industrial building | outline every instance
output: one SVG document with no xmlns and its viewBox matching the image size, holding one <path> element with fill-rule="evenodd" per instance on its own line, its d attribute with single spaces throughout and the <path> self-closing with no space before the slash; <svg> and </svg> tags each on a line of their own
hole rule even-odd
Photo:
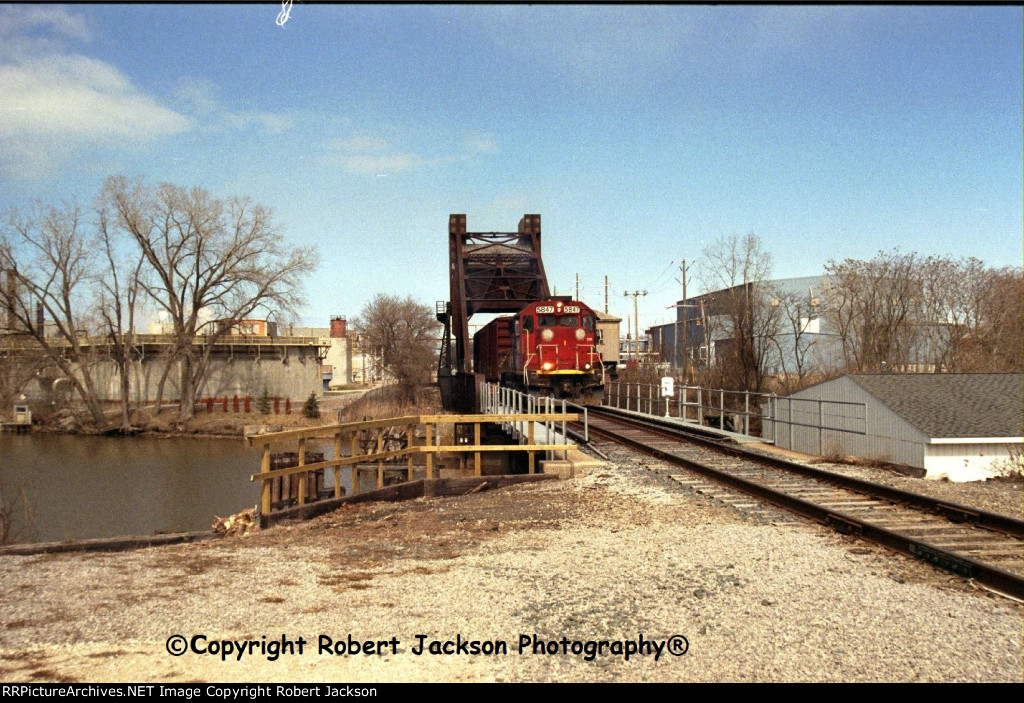
<svg viewBox="0 0 1024 703">
<path fill-rule="evenodd" d="M 780 376 L 797 373 L 808 375 L 826 373 L 841 364 L 841 345 L 822 315 L 826 276 L 810 276 L 766 281 L 760 284 L 760 289 L 773 307 L 778 309 L 774 335 L 777 343 L 766 346 L 765 369 L 769 375 Z M 648 329 L 652 352 L 674 369 L 682 369 L 684 355 L 695 368 L 712 365 L 733 338 L 728 303 L 737 289 L 742 290 L 742 285 L 689 298 L 676 304 L 676 322 L 655 326 Z"/>
</svg>

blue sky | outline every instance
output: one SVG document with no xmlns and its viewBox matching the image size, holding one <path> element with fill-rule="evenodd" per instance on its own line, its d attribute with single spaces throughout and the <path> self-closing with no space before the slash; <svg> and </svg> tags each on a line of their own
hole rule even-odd
<svg viewBox="0 0 1024 703">
<path fill-rule="evenodd" d="M 245 194 L 272 208 L 287 240 L 320 248 L 321 267 L 310 279 L 300 324 L 326 326 L 334 313 L 354 317 L 377 292 L 411 296 L 430 306 L 447 297 L 447 229 L 448 213 L 465 213 L 470 231 L 513 231 L 523 213 L 541 213 L 545 268 L 558 293 L 571 293 L 578 273 L 583 299 L 603 308 L 604 276 L 610 277 L 610 312 L 632 317 L 633 302 L 622 291 L 649 290 L 640 301 L 641 327 L 671 320 L 680 258 L 692 262 L 689 292 L 699 293 L 702 250 L 720 237 L 755 233 L 773 258 L 774 277 L 815 276 L 829 259 L 866 258 L 895 247 L 928 255 L 976 256 L 992 266 L 1022 265 L 1022 8 L 1018 7 L 724 6 L 418 6 L 294 4 L 284 27 L 276 24 L 281 5 L 17 5 L 0 6 L 0 209 L 73 199 L 88 205 L 107 175 L 120 174 L 208 189 L 217 195 Z"/>
</svg>

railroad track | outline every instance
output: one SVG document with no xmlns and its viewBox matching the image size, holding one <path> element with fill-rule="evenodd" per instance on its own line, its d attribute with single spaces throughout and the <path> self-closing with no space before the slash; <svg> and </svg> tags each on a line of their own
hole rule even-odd
<svg viewBox="0 0 1024 703">
<path fill-rule="evenodd" d="M 696 427 L 691 429 L 657 420 L 622 415 L 606 408 L 589 407 L 589 434 L 615 441 L 700 475 L 701 479 L 679 475 L 672 477 L 682 484 L 706 490 L 705 478 L 825 524 L 844 534 L 855 535 L 928 562 L 1010 596 L 1024 600 L 1024 521 L 783 460 L 721 441 Z"/>
</svg>

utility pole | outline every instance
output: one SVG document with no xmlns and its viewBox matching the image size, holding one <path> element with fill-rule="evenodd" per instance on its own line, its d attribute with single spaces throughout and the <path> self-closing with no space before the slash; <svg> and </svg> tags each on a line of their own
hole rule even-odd
<svg viewBox="0 0 1024 703">
<path fill-rule="evenodd" d="M 628 298 L 631 294 L 634 299 L 634 323 L 635 327 L 634 342 L 636 346 L 636 354 L 635 358 L 639 361 L 639 355 L 640 351 L 639 346 L 639 335 L 638 312 L 638 297 L 647 295 L 649 291 L 645 290 L 643 291 L 635 291 L 631 293 L 624 291 L 624 296 Z"/>
<path fill-rule="evenodd" d="M 681 302 L 667 307 L 680 309 L 681 313 L 677 312 L 676 333 L 677 342 L 676 347 L 677 354 L 680 346 L 682 347 L 682 367 L 684 378 L 683 383 L 688 385 L 690 378 L 690 370 L 688 342 L 688 309 L 700 307 L 701 311 L 700 325 L 704 325 L 704 300 L 700 300 L 700 305 L 687 305 L 687 298 L 686 275 L 688 268 L 685 258 L 680 264 L 681 274 L 682 294 L 683 298 Z"/>
<path fill-rule="evenodd" d="M 680 325 L 679 320 L 680 316 L 677 314 L 677 349 L 681 344 L 682 350 L 681 364 L 683 368 L 684 384 L 689 384 L 688 342 L 687 295 L 686 277 L 687 269 L 686 260 L 682 258 L 680 267 L 682 276 L 681 280 L 682 286 L 681 331 L 679 331 Z"/>
<path fill-rule="evenodd" d="M 580 301 L 579 292 L 579 275 L 577 272 L 575 275 L 575 300 Z"/>
<path fill-rule="evenodd" d="M 604 313 L 608 315 L 608 277 L 606 274 L 604 277 Z"/>
</svg>

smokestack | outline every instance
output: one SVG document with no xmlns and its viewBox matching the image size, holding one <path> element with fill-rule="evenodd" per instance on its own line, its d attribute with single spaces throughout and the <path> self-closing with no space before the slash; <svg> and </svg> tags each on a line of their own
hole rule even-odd
<svg viewBox="0 0 1024 703">
<path fill-rule="evenodd" d="M 347 334 L 347 323 L 346 316 L 332 316 L 330 326 L 330 338 L 344 338 Z"/>
<path fill-rule="evenodd" d="M 44 329 L 44 307 L 42 303 L 38 301 L 36 308 L 36 323 L 39 334 L 45 336 Z"/>
</svg>

